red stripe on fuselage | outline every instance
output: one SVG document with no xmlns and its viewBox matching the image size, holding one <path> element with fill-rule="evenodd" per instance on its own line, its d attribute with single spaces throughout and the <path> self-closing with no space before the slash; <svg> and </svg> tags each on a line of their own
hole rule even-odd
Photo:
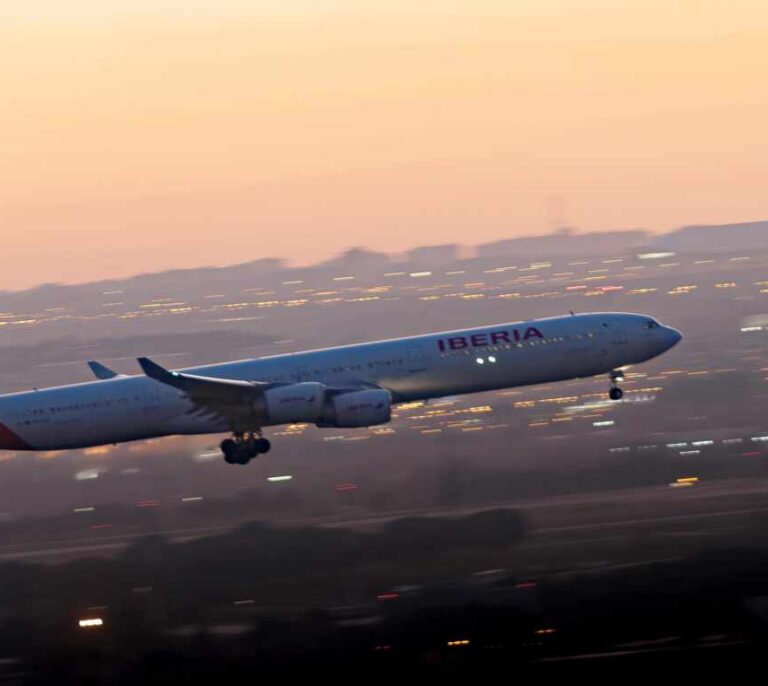
<svg viewBox="0 0 768 686">
<path fill-rule="evenodd" d="M 14 432 L 2 423 L 0 423 L 0 449 L 11 450 L 33 450 L 35 449 Z"/>
</svg>

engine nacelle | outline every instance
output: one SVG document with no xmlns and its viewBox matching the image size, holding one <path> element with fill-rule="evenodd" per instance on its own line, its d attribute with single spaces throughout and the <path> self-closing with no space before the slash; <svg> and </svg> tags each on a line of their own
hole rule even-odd
<svg viewBox="0 0 768 686">
<path fill-rule="evenodd" d="M 271 424 L 294 423 L 313 423 L 323 416 L 324 401 L 327 388 L 323 384 L 315 382 L 304 382 L 272 388 L 264 392 L 264 408 L 267 421 Z"/>
<path fill-rule="evenodd" d="M 391 395 L 386 389 L 371 389 L 341 393 L 330 398 L 321 422 L 317 425 L 344 428 L 353 428 L 370 426 L 389 422 L 391 418 Z"/>
</svg>

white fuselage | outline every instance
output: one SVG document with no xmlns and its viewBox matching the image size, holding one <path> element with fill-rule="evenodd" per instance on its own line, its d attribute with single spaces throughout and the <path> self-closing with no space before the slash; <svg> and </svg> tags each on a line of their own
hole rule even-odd
<svg viewBox="0 0 768 686">
<path fill-rule="evenodd" d="M 389 390 L 394 403 L 593 376 L 656 357 L 675 345 L 681 337 L 678 332 L 642 315 L 619 313 L 597 313 L 543 319 L 330 348 L 192 368 L 182 371 L 200 376 L 249 381 L 288 383 L 314 381 L 340 388 L 372 384 Z M 229 431 L 227 424 L 220 416 L 202 413 L 182 391 L 141 374 L 0 396 L 0 449 L 49 450 L 76 448 L 177 434 L 202 434 Z"/>
</svg>

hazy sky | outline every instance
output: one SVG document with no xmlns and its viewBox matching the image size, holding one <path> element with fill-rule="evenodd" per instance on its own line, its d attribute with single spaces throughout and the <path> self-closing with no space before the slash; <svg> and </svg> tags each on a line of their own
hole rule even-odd
<svg viewBox="0 0 768 686">
<path fill-rule="evenodd" d="M 222 264 L 275 255 L 306 264 L 356 244 L 394 251 L 429 242 L 477 243 L 511 235 L 543 232 L 562 222 L 587 230 L 642 227 L 660 231 L 683 223 L 741 221 L 768 217 L 768 3 L 761 0 L 145 0 L 27 0 L 0 5 L 0 222 L 2 237 L 0 288 L 17 288 L 45 281 L 80 281 L 171 267 Z"/>
</svg>

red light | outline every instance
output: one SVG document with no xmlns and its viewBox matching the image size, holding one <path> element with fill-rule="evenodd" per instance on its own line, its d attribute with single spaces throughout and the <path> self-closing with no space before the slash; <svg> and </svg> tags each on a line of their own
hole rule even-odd
<svg viewBox="0 0 768 686">
<path fill-rule="evenodd" d="M 143 508 L 150 507 L 155 507 L 159 505 L 161 503 L 157 500 L 144 500 L 138 502 L 137 507 Z"/>
<path fill-rule="evenodd" d="M 759 456 L 763 454 L 762 451 L 754 451 L 752 452 L 746 452 L 742 453 L 742 456 L 749 457 L 755 456 Z"/>
<path fill-rule="evenodd" d="M 112 524 L 105 523 L 103 524 L 95 524 L 91 525 L 90 529 L 101 529 L 112 528 Z"/>
<path fill-rule="evenodd" d="M 334 489 L 335 493 L 349 492 L 358 490 L 358 485 L 351 483 L 343 483 L 335 486 Z"/>
<path fill-rule="evenodd" d="M 384 593 L 377 595 L 377 600 L 382 601 L 386 601 L 399 599 L 400 597 L 399 593 L 395 592 L 391 592 L 387 593 Z"/>
<path fill-rule="evenodd" d="M 516 583 L 516 588 L 519 589 L 529 589 L 538 587 L 536 582 L 522 582 L 517 584 Z"/>
</svg>

